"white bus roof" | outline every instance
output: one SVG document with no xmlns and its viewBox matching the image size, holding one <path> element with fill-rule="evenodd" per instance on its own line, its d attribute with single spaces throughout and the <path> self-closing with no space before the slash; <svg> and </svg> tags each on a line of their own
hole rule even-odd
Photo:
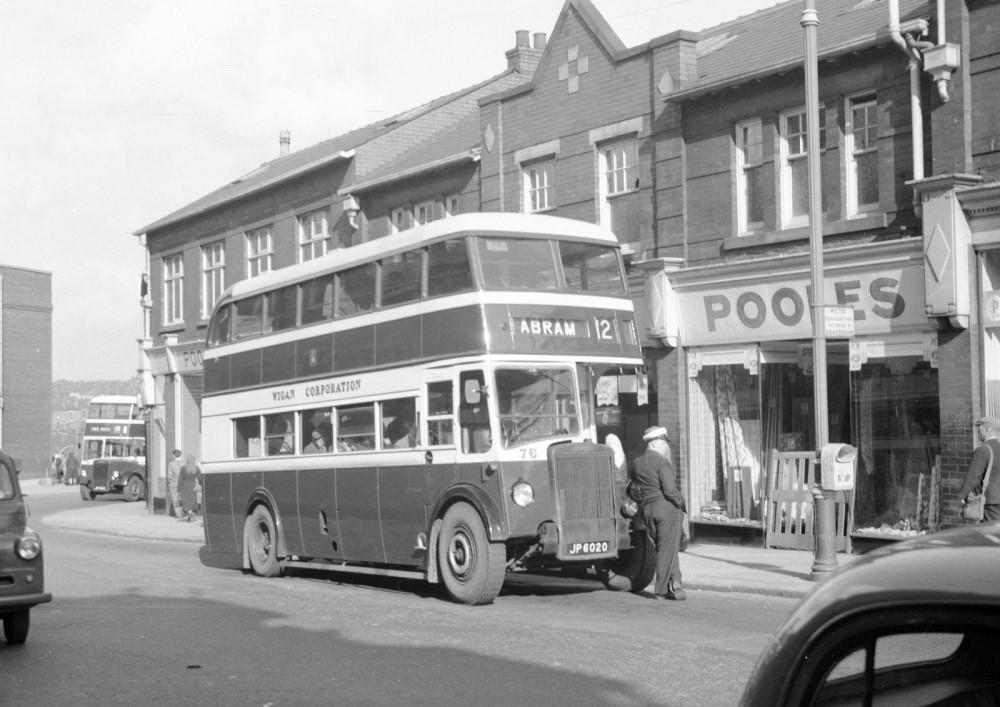
<svg viewBox="0 0 1000 707">
<path fill-rule="evenodd" d="M 96 395 L 90 399 L 89 404 L 138 404 L 138 395 Z"/>
<path fill-rule="evenodd" d="M 618 245 L 617 238 L 610 230 L 592 223 L 560 217 L 532 214 L 497 212 L 476 212 L 456 215 L 350 247 L 330 251 L 326 256 L 264 273 L 235 283 L 219 300 L 236 299 L 284 285 L 297 283 L 333 269 L 345 268 L 396 253 L 412 249 L 419 244 L 452 234 L 468 233 L 541 234 L 554 237 L 575 238 Z"/>
</svg>

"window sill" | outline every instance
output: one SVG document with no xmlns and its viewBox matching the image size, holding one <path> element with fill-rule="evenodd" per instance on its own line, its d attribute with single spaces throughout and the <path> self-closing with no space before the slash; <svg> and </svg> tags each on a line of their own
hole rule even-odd
<svg viewBox="0 0 1000 707">
<path fill-rule="evenodd" d="M 806 240 L 810 237 L 810 230 L 809 226 L 804 226 L 774 231 L 753 233 L 745 235 L 726 238 L 723 243 L 723 250 L 727 251 Z M 888 219 L 885 213 L 875 213 L 849 219 L 823 222 L 823 236 L 830 236 L 874 230 L 887 227 Z"/>
</svg>

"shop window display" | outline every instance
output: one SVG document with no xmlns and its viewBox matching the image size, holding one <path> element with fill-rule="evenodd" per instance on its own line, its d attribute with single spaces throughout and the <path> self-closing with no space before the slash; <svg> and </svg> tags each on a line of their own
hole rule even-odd
<svg viewBox="0 0 1000 707">
<path fill-rule="evenodd" d="M 695 517 L 703 520 L 725 522 L 759 522 L 762 461 L 760 395 L 758 377 L 749 373 L 742 365 L 705 366 L 699 373 L 690 395 L 691 437 L 691 486 L 692 506 Z"/>
<path fill-rule="evenodd" d="M 982 301 L 981 306 L 983 329 L 982 335 L 983 347 L 984 401 L 984 414 L 991 416 L 1000 417 L 1000 249 L 981 252 L 981 261 Z"/>
<path fill-rule="evenodd" d="M 761 525 L 761 501 L 765 491 L 766 470 L 771 451 L 815 450 L 814 381 L 799 362 L 777 362 L 760 365 L 760 375 L 753 375 L 743 364 L 705 366 L 699 373 L 689 399 L 691 426 L 691 497 L 696 519 L 702 521 Z M 830 441 L 847 441 L 850 428 L 850 406 L 847 364 L 833 363 L 828 366 L 828 413 Z"/>
<path fill-rule="evenodd" d="M 917 356 L 904 356 L 866 364 L 860 370 L 851 374 L 851 391 L 853 411 L 853 437 L 858 453 L 854 508 L 856 532 L 895 535 L 911 535 L 938 528 L 941 490 L 940 474 L 939 399 L 937 370 Z"/>
</svg>

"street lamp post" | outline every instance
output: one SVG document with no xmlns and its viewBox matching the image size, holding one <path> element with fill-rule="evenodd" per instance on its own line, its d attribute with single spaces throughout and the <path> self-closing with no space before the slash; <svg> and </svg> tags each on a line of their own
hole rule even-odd
<svg viewBox="0 0 1000 707">
<path fill-rule="evenodd" d="M 800 23 L 804 30 L 805 40 L 804 65 L 806 100 L 808 182 L 809 200 L 811 285 L 813 294 L 813 363 L 815 438 L 817 450 L 821 450 L 828 443 L 827 366 L 821 187 L 819 139 L 819 115 L 817 29 L 819 22 L 814 0 L 805 0 Z M 835 570 L 837 566 L 835 547 L 835 505 L 832 491 L 824 490 L 818 484 L 814 486 L 816 547 L 812 572 L 814 579 L 824 577 Z"/>
</svg>

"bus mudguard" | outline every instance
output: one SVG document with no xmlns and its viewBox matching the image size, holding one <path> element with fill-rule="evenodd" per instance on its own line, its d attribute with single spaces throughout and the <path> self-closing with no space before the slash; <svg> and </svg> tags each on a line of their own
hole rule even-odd
<svg viewBox="0 0 1000 707">
<path fill-rule="evenodd" d="M 465 501 L 472 505 L 482 517 L 490 542 L 501 542 L 507 540 L 509 532 L 503 517 L 496 504 L 484 490 L 470 484 L 461 483 L 450 487 L 444 491 L 435 503 L 431 518 L 440 519 L 443 515 L 446 508 L 456 501 Z"/>
</svg>

